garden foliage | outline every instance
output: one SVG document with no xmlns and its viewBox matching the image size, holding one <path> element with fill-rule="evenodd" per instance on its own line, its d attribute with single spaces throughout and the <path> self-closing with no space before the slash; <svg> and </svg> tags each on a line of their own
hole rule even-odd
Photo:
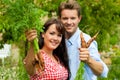
<svg viewBox="0 0 120 80">
<path fill-rule="evenodd" d="M 55 17 L 57 14 L 58 5 L 63 1 L 67 1 L 65 0 L 0 0 L 0 35 L 2 32 L 3 38 L 4 39 L 0 40 L 0 45 L 2 48 L 2 44 L 6 43 L 10 43 L 13 44 L 17 42 L 17 43 L 21 44 L 21 41 L 23 41 L 22 44 L 24 44 L 25 38 L 24 32 L 28 29 L 34 28 L 38 30 L 38 34 L 42 31 L 42 27 L 44 23 L 43 18 L 46 15 L 48 15 L 48 17 L 52 17 L 53 13 L 56 13 Z M 98 35 L 96 41 L 97 39 L 99 51 L 106 50 L 111 46 L 109 45 L 114 45 L 118 43 L 120 41 L 118 28 L 120 28 L 116 25 L 120 24 L 120 19 L 119 21 L 120 15 L 120 0 L 77 0 L 81 6 L 82 12 L 82 19 L 79 25 L 79 28 L 92 36 L 97 32 L 100 31 Z M 22 58 L 25 56 L 22 54 L 19 59 L 20 59 L 20 61 L 17 67 L 17 73 L 16 75 L 18 79 L 15 78 L 15 80 L 26 80 L 28 79 L 22 64 Z M 110 76 L 112 80 L 116 78 L 117 72 L 116 73 L 112 67 L 111 67 L 110 71 L 112 72 L 114 71 L 115 73 L 115 75 L 109 74 L 109 78 Z M 25 50 L 24 49 L 25 47 L 24 45 L 20 45 L 21 50 Z M 118 57 L 116 61 L 116 59 L 113 59 L 114 62 L 118 61 Z M 22 51 L 22 53 L 26 53 L 23 51 Z M 116 62 L 115 66 L 117 64 Z M 24 78 L 25 76 L 26 78 L 26 79 Z"/>
</svg>

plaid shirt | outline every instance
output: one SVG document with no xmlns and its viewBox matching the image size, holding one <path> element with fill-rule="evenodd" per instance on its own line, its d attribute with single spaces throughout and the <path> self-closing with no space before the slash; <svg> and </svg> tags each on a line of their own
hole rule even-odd
<svg viewBox="0 0 120 80">
<path fill-rule="evenodd" d="M 43 74 L 37 74 L 37 73 L 29 78 L 32 80 L 66 80 L 68 77 L 68 72 L 66 68 L 62 65 L 58 63 L 57 63 L 50 58 L 44 51 L 41 51 L 41 53 L 43 57 L 45 64 L 45 68 L 43 72 L 41 73 Z"/>
</svg>

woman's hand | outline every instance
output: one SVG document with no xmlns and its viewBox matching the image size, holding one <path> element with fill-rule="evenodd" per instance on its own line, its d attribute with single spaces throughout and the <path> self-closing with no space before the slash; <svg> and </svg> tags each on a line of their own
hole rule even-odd
<svg viewBox="0 0 120 80">
<path fill-rule="evenodd" d="M 30 42 L 34 40 L 36 37 L 37 39 L 37 32 L 34 28 L 33 30 L 27 30 L 25 33 L 25 35 L 28 41 Z"/>
</svg>

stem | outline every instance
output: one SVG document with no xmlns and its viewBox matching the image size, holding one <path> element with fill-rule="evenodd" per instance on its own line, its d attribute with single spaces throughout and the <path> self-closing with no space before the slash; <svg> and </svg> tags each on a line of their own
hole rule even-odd
<svg viewBox="0 0 120 80">
<path fill-rule="evenodd" d="M 36 37 L 33 41 L 34 48 L 35 54 L 37 54 L 39 50 L 39 47 L 38 42 Z"/>
<path fill-rule="evenodd" d="M 83 79 L 84 69 L 84 64 L 85 63 L 81 62 L 78 69 L 75 79 L 76 80 L 85 80 Z"/>
</svg>

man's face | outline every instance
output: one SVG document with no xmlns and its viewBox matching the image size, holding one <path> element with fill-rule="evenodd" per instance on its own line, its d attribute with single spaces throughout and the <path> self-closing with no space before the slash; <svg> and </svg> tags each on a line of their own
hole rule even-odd
<svg viewBox="0 0 120 80">
<path fill-rule="evenodd" d="M 78 17 L 78 15 L 77 10 L 64 9 L 61 13 L 61 18 L 60 18 L 65 27 L 67 33 L 71 34 L 72 36 L 74 33 L 77 29 L 79 23 L 81 19 L 81 17 Z"/>
</svg>

